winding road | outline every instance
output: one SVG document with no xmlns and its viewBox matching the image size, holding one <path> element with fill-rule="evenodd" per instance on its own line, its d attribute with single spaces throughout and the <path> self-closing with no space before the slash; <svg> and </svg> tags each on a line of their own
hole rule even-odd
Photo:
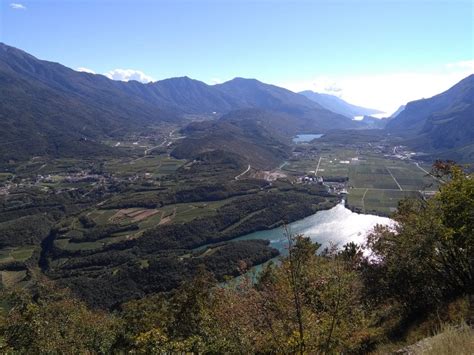
<svg viewBox="0 0 474 355">
<path fill-rule="evenodd" d="M 250 164 L 249 164 L 246 170 L 240 174 L 234 177 L 235 180 L 239 180 L 239 178 L 245 174 L 250 170 L 251 166 Z"/>
</svg>

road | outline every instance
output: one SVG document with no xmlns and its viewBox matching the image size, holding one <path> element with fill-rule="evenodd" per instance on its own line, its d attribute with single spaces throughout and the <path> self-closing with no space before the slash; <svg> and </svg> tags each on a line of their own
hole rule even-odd
<svg viewBox="0 0 474 355">
<path fill-rule="evenodd" d="M 320 156 L 316 169 L 315 174 L 316 177 L 319 169 L 319 168 L 322 157 Z"/>
<path fill-rule="evenodd" d="M 236 178 L 233 179 L 237 180 L 242 176 L 247 173 L 250 169 L 251 168 L 250 164 L 249 164 L 246 170 L 240 174 L 234 177 Z"/>
<path fill-rule="evenodd" d="M 400 185 L 392 173 L 387 166 L 386 169 L 388 171 L 392 178 L 399 188 L 400 191 L 403 191 L 402 187 Z"/>
<path fill-rule="evenodd" d="M 369 189 L 367 187 L 366 189 L 361 200 L 363 209 L 363 212 L 365 212 L 365 197 Z"/>
<path fill-rule="evenodd" d="M 392 189 L 374 188 L 356 187 L 353 188 L 356 189 L 365 189 L 379 191 L 400 191 L 400 189 Z M 422 192 L 429 193 L 438 192 L 435 190 L 420 190 L 406 189 L 401 191 L 408 192 L 417 192 L 424 193 Z"/>
<path fill-rule="evenodd" d="M 421 170 L 434 179 L 442 184 L 446 183 L 442 180 L 438 178 L 437 178 L 434 176 L 429 172 L 420 166 L 418 162 L 413 163 Z"/>
<path fill-rule="evenodd" d="M 149 153 L 155 149 L 156 149 L 163 146 L 167 142 L 167 138 L 165 138 L 163 142 L 156 146 L 146 149 L 145 148 L 144 155 L 131 161 L 130 160 L 130 164 L 134 164 L 137 161 L 144 159 Z"/>
<path fill-rule="evenodd" d="M 167 138 L 165 138 L 163 142 L 156 146 L 149 148 L 144 151 L 144 156 L 148 155 L 149 153 L 155 149 L 160 148 L 158 147 L 163 147 L 166 143 L 167 142 Z"/>
</svg>

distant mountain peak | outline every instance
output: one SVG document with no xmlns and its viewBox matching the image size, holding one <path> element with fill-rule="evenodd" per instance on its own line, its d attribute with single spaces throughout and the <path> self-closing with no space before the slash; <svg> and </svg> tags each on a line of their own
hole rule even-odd
<svg viewBox="0 0 474 355">
<path fill-rule="evenodd" d="M 382 111 L 375 109 L 358 106 L 349 103 L 336 96 L 328 94 L 323 93 L 319 93 L 309 90 L 305 90 L 298 93 L 317 103 L 323 107 L 331 111 L 345 116 L 351 118 L 358 116 L 369 116 L 375 114 L 382 113 Z"/>
<path fill-rule="evenodd" d="M 217 84 L 214 86 L 231 85 L 243 85 L 248 86 L 265 85 L 269 85 L 262 82 L 254 78 L 253 78 L 234 77 L 236 78 L 234 78 L 223 83 Z"/>
</svg>

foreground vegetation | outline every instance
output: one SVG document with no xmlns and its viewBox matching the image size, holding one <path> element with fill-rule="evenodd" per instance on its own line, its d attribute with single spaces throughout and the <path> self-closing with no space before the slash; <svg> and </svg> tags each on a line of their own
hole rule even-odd
<svg viewBox="0 0 474 355">
<path fill-rule="evenodd" d="M 127 351 L 135 353 L 170 352 L 254 353 L 259 352 L 290 353 L 358 353 L 394 351 L 435 333 L 442 324 L 473 324 L 474 230 L 474 179 L 459 168 L 448 164 L 438 164 L 438 171 L 449 176 L 449 180 L 431 200 L 404 200 L 394 218 L 398 223 L 394 230 L 377 228 L 363 247 L 351 243 L 340 250 L 332 248 L 315 253 L 320 247 L 303 236 L 288 236 L 289 252 L 278 264 L 269 264 L 258 276 L 256 282 L 245 278 L 222 285 L 205 268 L 199 268 L 193 279 L 183 282 L 175 291 L 153 294 L 121 304 L 112 312 L 92 310 L 68 292 L 47 280 L 40 281 L 26 290 L 10 292 L 3 296 L 9 310 L 2 319 L 2 350 L 41 353 L 61 352 L 65 353 Z M 473 353 L 473 331 L 465 325 L 459 332 L 450 328 L 429 342 L 432 353 L 445 348 Z"/>
</svg>

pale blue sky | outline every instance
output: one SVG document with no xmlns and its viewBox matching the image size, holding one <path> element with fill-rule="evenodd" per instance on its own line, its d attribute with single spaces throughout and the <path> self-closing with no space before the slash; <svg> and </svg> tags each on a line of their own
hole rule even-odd
<svg viewBox="0 0 474 355">
<path fill-rule="evenodd" d="M 252 1 L 197 1 L 96 0 L 92 1 L 53 0 L 0 0 L 0 41 L 22 49 L 40 58 L 59 62 L 72 68 L 88 68 L 98 73 L 105 73 L 117 69 L 139 70 L 155 80 L 186 75 L 207 82 L 227 80 L 236 76 L 254 77 L 266 82 L 284 85 L 294 90 L 306 88 L 322 91 L 345 80 L 403 73 L 430 74 L 446 73 L 459 63 L 471 70 L 470 62 L 473 58 L 473 1 L 386 1 L 382 0 L 360 1 L 286 1 L 282 0 Z"/>
</svg>

